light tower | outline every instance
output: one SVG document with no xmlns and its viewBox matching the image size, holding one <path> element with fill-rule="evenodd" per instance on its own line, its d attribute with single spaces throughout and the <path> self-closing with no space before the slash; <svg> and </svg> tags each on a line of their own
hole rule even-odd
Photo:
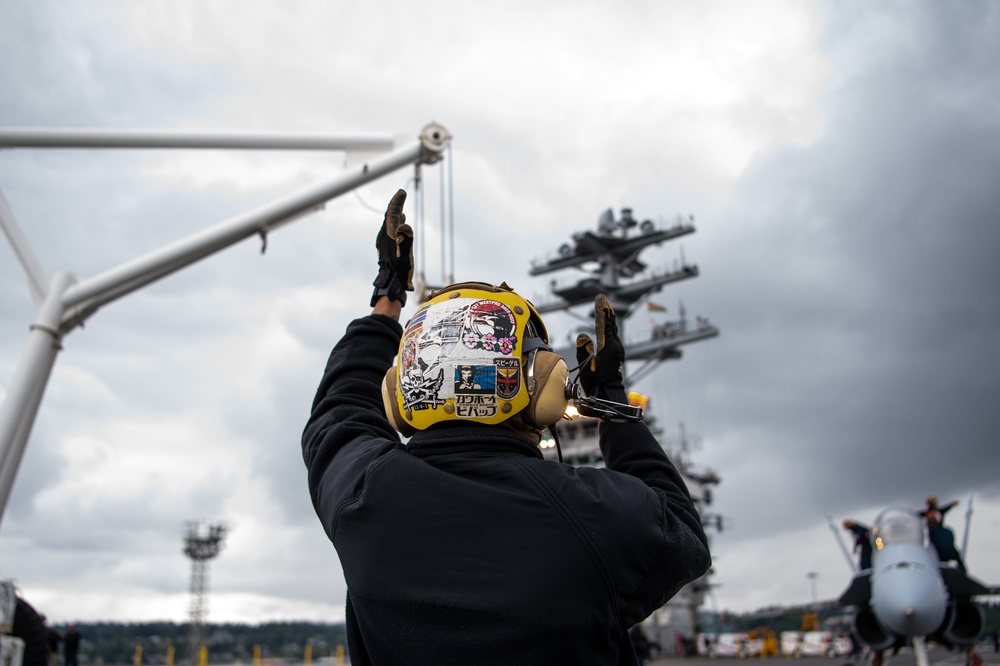
<svg viewBox="0 0 1000 666">
<path fill-rule="evenodd" d="M 218 555 L 222 548 L 227 527 L 222 523 L 213 523 L 192 521 L 187 523 L 187 527 L 184 542 L 184 553 L 192 560 L 190 620 L 190 659 L 193 664 L 198 663 L 198 655 L 203 642 L 204 621 L 207 614 L 207 604 L 206 595 L 208 584 L 207 562 Z"/>
</svg>

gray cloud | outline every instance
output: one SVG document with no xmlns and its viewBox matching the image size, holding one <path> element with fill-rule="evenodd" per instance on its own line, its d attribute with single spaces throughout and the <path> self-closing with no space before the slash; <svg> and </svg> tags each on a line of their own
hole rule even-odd
<svg viewBox="0 0 1000 666">
<path fill-rule="evenodd" d="M 735 246 L 746 249 L 736 256 L 702 242 L 708 276 L 698 302 L 724 323 L 714 362 L 725 384 L 710 411 L 726 414 L 747 442 L 737 455 L 765 458 L 773 472 L 755 497 L 769 505 L 767 512 L 745 511 L 740 521 L 757 534 L 779 532 L 788 524 L 815 521 L 817 515 L 881 503 L 918 503 L 929 492 L 950 496 L 976 491 L 996 498 L 999 458 L 992 453 L 996 419 L 991 406 L 1000 394 L 1000 383 L 989 361 L 999 350 L 995 334 L 999 311 L 988 290 L 999 278 L 996 257 L 1000 230 L 988 222 L 1000 199 L 989 181 L 997 166 L 998 123 L 981 112 L 996 105 L 994 60 L 995 9 L 983 4 L 946 19 L 929 5 L 901 16 L 891 12 L 859 22 L 826 39 L 854 61 L 855 75 L 829 94 L 822 136 L 806 148 L 780 150 L 745 176 L 729 202 L 727 215 L 742 224 Z M 852 50 L 852 33 L 864 33 L 876 19 L 889 22 L 911 49 Z M 838 8 L 830 6 L 832 33 L 843 19 Z M 772 494 L 795 502 L 767 500 Z"/>
<path fill-rule="evenodd" d="M 372 12 L 311 4 L 297 15 L 265 4 L 234 27 L 225 7 L 14 2 L 0 7 L 10 37 L 0 44 L 0 83 L 7 92 L 0 125 L 393 131 L 412 135 L 431 118 L 454 133 L 457 277 L 505 281 L 534 296 L 549 280 L 527 278 L 529 260 L 553 250 L 607 207 L 632 206 L 642 219 L 695 213 L 698 233 L 681 244 L 703 275 L 654 296 L 676 315 L 678 302 L 722 327 L 722 337 L 696 345 L 642 383 L 667 434 L 681 421 L 703 441 L 694 458 L 722 474 L 716 506 L 731 526 L 715 543 L 721 608 L 795 600 L 802 581 L 791 575 L 763 593 L 746 575 L 774 552 L 814 563 L 831 585 L 844 573 L 833 543 L 813 546 L 827 516 L 871 512 L 889 503 L 916 504 L 929 492 L 999 504 L 1000 460 L 994 450 L 998 305 L 987 290 L 998 281 L 995 175 L 998 171 L 997 10 L 989 3 L 867 5 L 780 3 L 749 8 L 707 3 L 697 9 L 652 3 L 644 15 L 541 8 L 530 26 L 514 7 L 489 13 L 447 1 L 416 9 L 381 2 L 380 37 L 402 24 L 394 49 L 372 49 Z M 66 339 L 0 532 L 0 567 L 51 606 L 49 616 L 79 618 L 108 609 L 86 592 L 106 586 L 108 573 L 160 600 L 185 595 L 188 566 L 179 552 L 182 521 L 204 517 L 232 520 L 231 541 L 212 572 L 221 610 L 236 594 L 254 594 L 261 609 L 315 616 L 340 606 L 344 588 L 336 557 L 310 507 L 297 440 L 326 356 L 350 319 L 365 312 L 378 208 L 413 175 L 406 169 L 270 235 L 265 256 L 256 237 L 108 306 Z M 342 170 L 342 156 L 80 151 L 2 151 L 0 185 L 44 266 L 88 276 Z M 0 382 L 6 387 L 26 338 L 32 308 L 14 255 L 0 243 Z M 439 280 L 437 170 L 428 168 L 425 236 L 428 277 Z M 447 40 L 416 39 L 429 16 Z M 650 264 L 672 264 L 679 248 L 651 251 Z M 554 316 L 549 327 L 557 338 L 577 322 Z M 135 612 L 123 593 L 119 613 Z"/>
</svg>

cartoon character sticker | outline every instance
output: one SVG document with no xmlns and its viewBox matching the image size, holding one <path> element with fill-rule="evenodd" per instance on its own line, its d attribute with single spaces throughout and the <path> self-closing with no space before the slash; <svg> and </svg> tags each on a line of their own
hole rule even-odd
<svg viewBox="0 0 1000 666">
<path fill-rule="evenodd" d="M 400 389 L 404 397 L 404 409 L 414 409 L 419 410 L 433 408 L 445 404 L 445 400 L 441 395 L 441 388 L 444 382 L 444 370 L 440 368 L 437 375 L 432 377 L 415 369 L 403 375 L 400 379 Z"/>
<path fill-rule="evenodd" d="M 479 300 L 469 306 L 463 323 L 462 342 L 468 349 L 480 349 L 490 352 L 498 351 L 506 356 L 512 354 L 517 345 L 515 315 L 507 305 L 495 300 Z"/>
<path fill-rule="evenodd" d="M 400 359 L 401 367 L 410 367 L 414 365 L 416 356 L 417 341 L 422 330 L 429 306 L 424 306 L 417 311 L 412 317 L 408 323 L 403 338 L 403 343 L 400 353 Z"/>
</svg>

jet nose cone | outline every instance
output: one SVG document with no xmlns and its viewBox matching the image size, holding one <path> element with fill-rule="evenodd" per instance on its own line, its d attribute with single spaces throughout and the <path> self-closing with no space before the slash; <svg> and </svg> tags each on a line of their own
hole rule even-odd
<svg viewBox="0 0 1000 666">
<path fill-rule="evenodd" d="M 918 572 L 911 570 L 897 573 L 906 574 L 887 577 L 877 585 L 873 585 L 872 606 L 880 623 L 885 627 L 900 635 L 906 636 L 927 635 L 933 633 L 943 622 L 946 610 L 946 596 L 935 576 L 926 577 L 912 575 Z"/>
</svg>

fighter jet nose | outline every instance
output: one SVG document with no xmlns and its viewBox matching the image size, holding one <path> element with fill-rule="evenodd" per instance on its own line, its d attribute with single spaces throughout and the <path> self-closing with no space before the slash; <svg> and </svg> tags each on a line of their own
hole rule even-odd
<svg viewBox="0 0 1000 666">
<path fill-rule="evenodd" d="M 911 637 L 931 634 L 940 627 L 945 617 L 947 602 L 947 596 L 936 571 L 929 567 L 903 561 L 888 569 L 880 571 L 872 585 L 872 607 L 880 624 L 898 635 Z"/>
</svg>

